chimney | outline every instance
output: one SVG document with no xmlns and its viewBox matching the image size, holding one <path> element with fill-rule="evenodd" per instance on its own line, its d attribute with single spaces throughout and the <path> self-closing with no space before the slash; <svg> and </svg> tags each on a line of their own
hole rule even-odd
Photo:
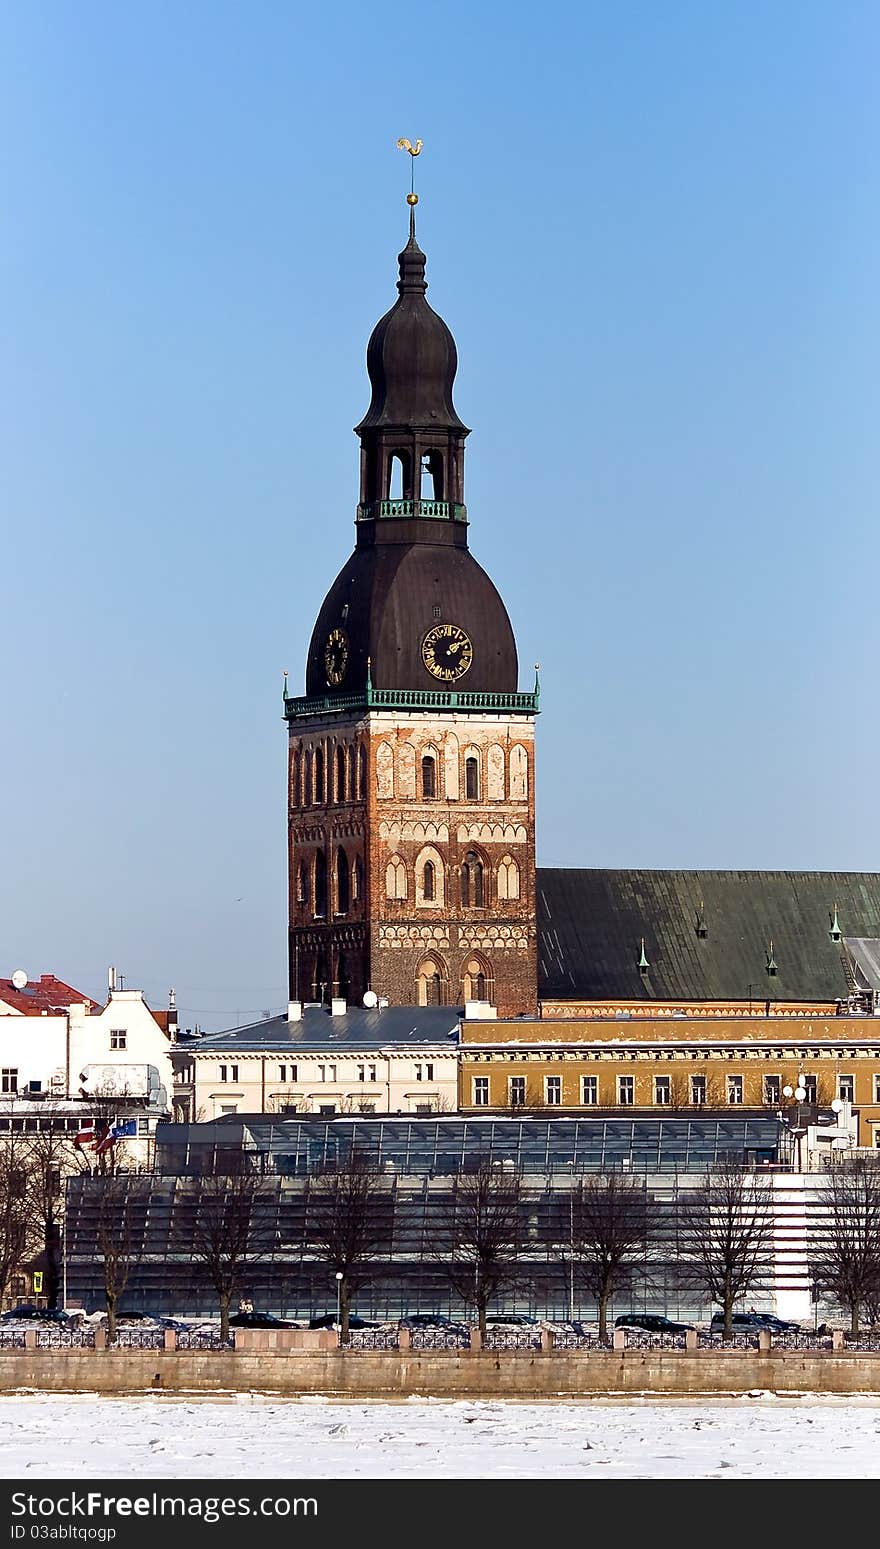
<svg viewBox="0 0 880 1549">
<path fill-rule="evenodd" d="M 331 1017 L 345 1016 L 347 1009 L 347 1003 L 345 998 L 331 998 Z"/>
<path fill-rule="evenodd" d="M 110 966 L 108 970 L 108 990 L 111 995 L 116 989 L 116 971 L 114 966 Z"/>
<path fill-rule="evenodd" d="M 291 1000 L 288 1004 L 288 1010 L 287 1019 L 288 1023 L 294 1023 L 302 1020 L 302 1002 L 297 1000 Z"/>
<path fill-rule="evenodd" d="M 179 1029 L 178 1026 L 178 1016 L 176 1006 L 176 998 L 175 989 L 172 987 L 169 991 L 168 1011 L 167 1020 L 167 1029 L 170 1042 L 176 1043 Z"/>
</svg>

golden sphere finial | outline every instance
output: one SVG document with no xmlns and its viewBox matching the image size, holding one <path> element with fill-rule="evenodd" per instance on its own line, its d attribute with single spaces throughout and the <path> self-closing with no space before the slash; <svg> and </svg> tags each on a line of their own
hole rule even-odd
<svg viewBox="0 0 880 1549">
<path fill-rule="evenodd" d="M 413 207 L 419 203 L 419 197 L 416 193 L 412 192 L 406 196 L 407 204 Z"/>
</svg>

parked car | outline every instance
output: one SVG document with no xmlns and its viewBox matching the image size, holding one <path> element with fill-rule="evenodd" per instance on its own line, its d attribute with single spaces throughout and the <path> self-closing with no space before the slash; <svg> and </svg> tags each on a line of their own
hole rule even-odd
<svg viewBox="0 0 880 1549">
<path fill-rule="evenodd" d="M 756 1332 L 764 1330 L 779 1334 L 801 1332 L 801 1324 L 780 1319 L 771 1314 L 751 1312 L 749 1313 L 734 1313 L 731 1320 L 733 1332 Z M 724 1315 L 719 1312 L 712 1315 L 710 1327 L 714 1333 L 724 1328 Z"/>
<path fill-rule="evenodd" d="M 38 1322 L 67 1324 L 71 1321 L 68 1314 L 59 1309 L 39 1308 L 30 1304 L 22 1304 L 2 1314 L 2 1321 L 25 1320 Z"/>
<path fill-rule="evenodd" d="M 254 1311 L 250 1312 L 238 1312 L 230 1317 L 229 1322 L 231 1327 L 266 1329 L 277 1328 L 289 1328 L 294 1326 L 289 1322 L 275 1317 L 269 1314 Z"/>
<path fill-rule="evenodd" d="M 615 1328 L 625 1328 L 629 1327 L 651 1333 L 677 1334 L 691 1330 L 693 1325 L 673 1320 L 661 1315 L 649 1314 L 631 1314 L 618 1316 L 615 1321 Z"/>
<path fill-rule="evenodd" d="M 400 1327 L 412 1329 L 426 1327 L 434 1327 L 457 1331 L 465 1326 L 460 1320 L 453 1320 L 437 1314 L 419 1313 L 404 1317 L 399 1320 Z"/>
<path fill-rule="evenodd" d="M 310 1329 L 332 1329 L 337 1327 L 337 1315 L 330 1313 L 311 1318 L 308 1325 Z M 361 1329 L 374 1328 L 378 1326 L 375 1322 L 364 1320 L 352 1314 L 349 1318 L 349 1328 L 355 1330 Z"/>
<path fill-rule="evenodd" d="M 529 1316 L 504 1314 L 506 1315 L 487 1315 L 485 1323 L 489 1326 L 537 1326 L 538 1320 Z"/>
</svg>

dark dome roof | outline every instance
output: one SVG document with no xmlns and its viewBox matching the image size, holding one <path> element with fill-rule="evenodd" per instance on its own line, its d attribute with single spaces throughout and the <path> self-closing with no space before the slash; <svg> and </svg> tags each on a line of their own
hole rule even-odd
<svg viewBox="0 0 880 1549">
<path fill-rule="evenodd" d="M 356 549 L 333 584 L 321 608 L 308 651 L 306 694 L 319 696 L 328 692 L 324 655 L 328 634 L 337 627 L 345 630 L 350 650 L 344 680 L 334 690 L 343 693 L 364 688 L 369 657 L 374 688 L 403 689 L 446 689 L 453 686 L 465 691 L 517 692 L 518 668 L 515 641 L 506 608 L 493 582 L 465 547 L 420 542 L 409 544 L 384 544 Z M 466 632 L 473 646 L 473 664 L 455 685 L 439 682 L 427 670 L 422 659 L 422 641 L 438 622 L 454 623 Z"/>
<path fill-rule="evenodd" d="M 457 349 L 450 329 L 425 300 L 425 255 L 416 242 L 414 225 L 407 245 L 399 256 L 399 299 L 374 327 L 367 349 L 367 367 L 372 389 L 371 404 L 356 431 L 387 426 L 426 426 L 467 430 L 455 411 L 452 394 L 457 365 Z"/>
</svg>

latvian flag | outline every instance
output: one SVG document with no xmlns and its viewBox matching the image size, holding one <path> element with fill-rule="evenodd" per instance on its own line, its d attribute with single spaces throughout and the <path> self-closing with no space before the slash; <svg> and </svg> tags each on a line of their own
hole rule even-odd
<svg viewBox="0 0 880 1549">
<path fill-rule="evenodd" d="M 120 1139 L 128 1137 L 135 1137 L 137 1133 L 137 1119 L 118 1120 L 103 1132 L 94 1147 L 96 1154 L 99 1154 L 113 1146 Z"/>
<path fill-rule="evenodd" d="M 95 1141 L 95 1123 L 93 1118 L 82 1119 L 78 1132 L 74 1138 L 74 1144 L 78 1147 L 92 1146 Z"/>
</svg>

